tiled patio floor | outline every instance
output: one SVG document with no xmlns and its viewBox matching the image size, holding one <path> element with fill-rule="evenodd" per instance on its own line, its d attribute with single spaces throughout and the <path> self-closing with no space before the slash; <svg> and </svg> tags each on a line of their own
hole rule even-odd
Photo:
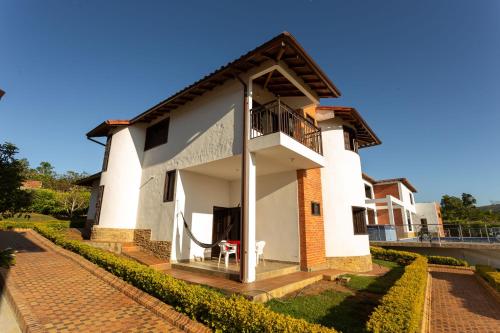
<svg viewBox="0 0 500 333">
<path fill-rule="evenodd" d="M 500 303 L 490 294 L 480 284 L 473 275 L 473 271 L 461 270 L 446 268 L 431 268 L 431 275 L 432 279 L 431 290 L 431 320 L 430 327 L 432 333 L 461 332 L 496 333 L 500 332 Z"/>
<path fill-rule="evenodd" d="M 1 247 L 12 247 L 18 250 L 16 265 L 7 270 L 0 270 L 7 287 L 23 317 L 40 331 L 55 332 L 182 332 L 175 327 L 148 309 L 109 284 L 105 282 L 72 260 L 62 255 L 49 247 L 44 245 L 30 232 L 18 232 L 0 231 L 0 241 Z"/>
</svg>

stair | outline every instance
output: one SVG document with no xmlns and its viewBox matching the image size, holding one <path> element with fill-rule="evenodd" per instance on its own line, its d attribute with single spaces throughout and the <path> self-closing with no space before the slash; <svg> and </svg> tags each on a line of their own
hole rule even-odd
<svg viewBox="0 0 500 333">
<path fill-rule="evenodd" d="M 138 246 L 131 243 L 124 243 L 122 246 L 122 255 L 154 269 L 159 270 L 163 270 L 172 268 L 168 260 L 159 258 L 149 253 L 144 251 Z"/>
</svg>

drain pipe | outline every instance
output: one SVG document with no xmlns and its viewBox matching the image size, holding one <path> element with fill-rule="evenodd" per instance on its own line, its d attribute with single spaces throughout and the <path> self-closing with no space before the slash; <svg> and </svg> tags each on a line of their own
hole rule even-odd
<svg viewBox="0 0 500 333">
<path fill-rule="evenodd" d="M 234 75 L 237 80 L 242 84 L 244 90 L 243 109 L 243 120 L 242 143 L 242 153 L 241 176 L 241 193 L 240 234 L 240 281 L 243 282 L 246 275 L 247 277 L 246 261 L 246 257 L 242 250 L 245 248 L 244 243 L 246 239 L 246 226 L 248 222 L 246 218 L 246 212 L 248 209 L 247 205 L 245 204 L 246 200 L 248 184 L 246 174 L 246 167 L 248 148 L 249 128 L 247 125 L 247 116 L 249 112 L 249 102 L 248 89 L 247 85 L 238 75 Z"/>
</svg>

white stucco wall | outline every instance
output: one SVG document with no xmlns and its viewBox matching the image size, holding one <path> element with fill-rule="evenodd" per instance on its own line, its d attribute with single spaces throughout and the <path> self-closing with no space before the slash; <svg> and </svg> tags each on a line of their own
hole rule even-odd
<svg viewBox="0 0 500 333">
<path fill-rule="evenodd" d="M 179 212 L 182 212 L 195 237 L 200 241 L 206 243 L 212 243 L 213 215 L 213 206 L 230 207 L 230 182 L 226 180 L 211 177 L 196 173 L 180 170 L 178 174 L 176 186 L 176 194 L 174 200 L 177 209 L 173 216 L 172 231 L 172 252 L 171 256 L 172 260 L 184 260 L 204 256 L 204 249 L 200 247 L 191 240 L 185 232 L 182 219 Z M 168 230 L 170 224 L 169 219 L 165 221 Z M 168 232 L 165 238 L 169 239 Z"/>
<path fill-rule="evenodd" d="M 364 183 L 362 177 L 360 158 L 358 154 L 344 149 L 344 140 L 342 124 L 341 120 L 335 118 L 318 123 L 322 129 L 325 167 L 321 169 L 324 219 L 325 231 L 325 248 L 327 257 L 361 256 L 370 254 L 368 235 L 354 235 L 352 212 L 352 206 L 365 207 L 365 200 Z"/>
<path fill-rule="evenodd" d="M 113 135 L 107 170 L 101 174 L 100 184 L 105 186 L 98 228 L 120 228 L 131 229 L 136 227 L 136 220 L 142 169 L 141 166 L 145 136 L 145 131 L 143 125 L 134 125 L 117 130 Z"/>
<path fill-rule="evenodd" d="M 156 240 L 170 240 L 172 236 L 172 229 L 165 225 L 165 221 L 172 220 L 174 207 L 172 203 L 162 203 L 165 172 L 170 170 L 179 169 L 206 163 L 241 153 L 241 131 L 243 103 L 243 86 L 239 82 L 232 80 L 171 112 L 169 128 L 168 142 L 144 152 L 143 167 L 137 224 L 138 228 L 152 229 L 152 238 Z"/>
<path fill-rule="evenodd" d="M 421 224 L 421 219 L 423 218 L 427 219 L 427 224 L 432 226 L 432 224 L 436 225 L 439 224 L 439 220 L 438 213 L 436 209 L 436 204 L 435 202 L 431 202 L 429 203 L 416 203 L 416 221 L 413 222 L 416 224 Z M 437 226 L 432 227 L 430 226 L 429 230 L 435 231 L 437 230 Z"/>
<path fill-rule="evenodd" d="M 410 197 L 411 192 L 403 183 L 399 182 L 398 183 L 400 194 L 401 201 L 403 201 L 405 206 L 405 209 L 409 210 L 412 214 L 416 212 L 415 203 L 415 197 L 412 204 Z"/>
</svg>

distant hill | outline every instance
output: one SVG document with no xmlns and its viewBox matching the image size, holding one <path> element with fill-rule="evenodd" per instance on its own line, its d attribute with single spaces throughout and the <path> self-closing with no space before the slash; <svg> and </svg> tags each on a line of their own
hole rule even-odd
<svg viewBox="0 0 500 333">
<path fill-rule="evenodd" d="M 478 207 L 477 208 L 481 210 L 486 211 L 492 210 L 494 212 L 499 212 L 500 214 L 500 204 L 491 204 L 493 205 L 489 205 Z"/>
</svg>

